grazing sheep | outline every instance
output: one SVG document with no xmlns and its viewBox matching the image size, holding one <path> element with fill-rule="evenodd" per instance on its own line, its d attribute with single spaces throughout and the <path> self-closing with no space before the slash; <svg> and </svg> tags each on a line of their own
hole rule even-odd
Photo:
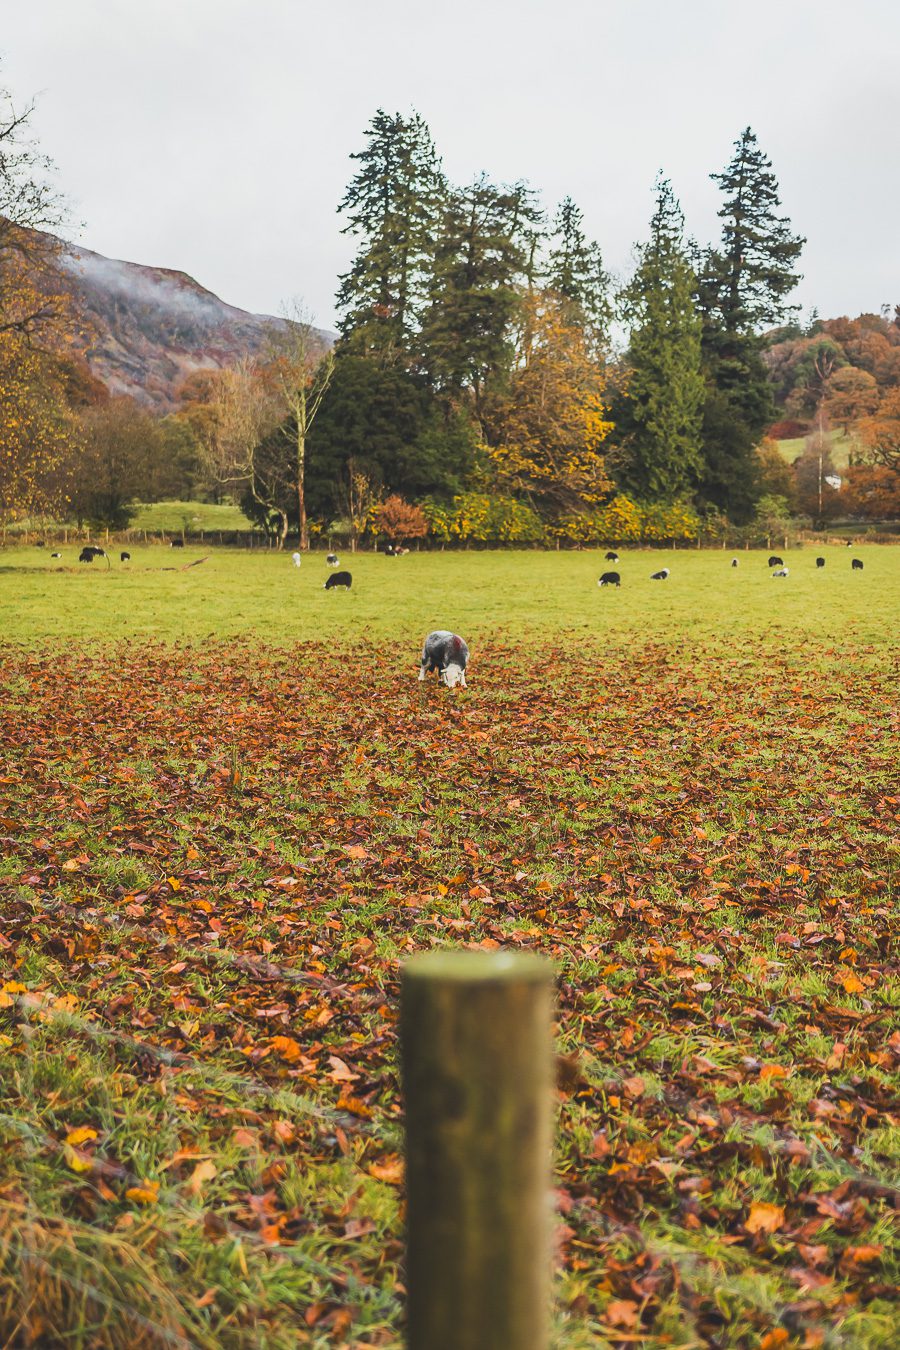
<svg viewBox="0 0 900 1350">
<path fill-rule="evenodd" d="M 864 566 L 863 562 L 858 559 L 852 559 L 851 566 L 852 570 L 863 570 Z"/>
<path fill-rule="evenodd" d="M 38 548 L 42 548 L 46 547 L 45 541 L 41 540 L 36 542 L 35 546 Z"/>
<path fill-rule="evenodd" d="M 291 554 L 292 558 L 292 562 L 294 566 L 300 568 L 302 560 L 300 552 L 295 552 Z"/>
<path fill-rule="evenodd" d="M 783 567 L 784 563 L 782 558 L 776 555 L 771 555 L 768 560 L 767 566 L 770 568 L 777 567 Z"/>
<path fill-rule="evenodd" d="M 457 686 L 467 688 L 465 674 L 469 658 L 469 648 L 462 638 L 448 630 L 435 630 L 426 637 L 422 653 L 418 679 L 423 682 L 427 671 L 437 671 L 440 680 L 450 688 Z"/>
<path fill-rule="evenodd" d="M 621 581 L 620 573 L 613 571 L 609 571 L 602 574 L 597 584 L 602 587 L 608 585 L 613 585 L 619 588 Z"/>
<path fill-rule="evenodd" d="M 619 555 L 613 550 L 609 550 L 605 555 L 605 560 L 611 562 L 617 563 L 619 560 Z"/>
<path fill-rule="evenodd" d="M 78 561 L 81 563 L 93 563 L 95 555 L 94 550 L 90 547 L 83 547 L 80 553 Z"/>
<path fill-rule="evenodd" d="M 180 539 L 174 539 L 170 541 L 170 547 L 175 548 L 184 548 L 184 541 Z"/>
<path fill-rule="evenodd" d="M 731 564 L 730 564 L 732 568 L 737 568 L 739 565 L 739 561 L 737 557 L 732 559 Z"/>
<path fill-rule="evenodd" d="M 826 563 L 826 559 L 823 557 L 817 557 L 815 561 L 816 568 L 821 568 L 825 567 Z"/>
<path fill-rule="evenodd" d="M 120 554 L 120 562 L 125 563 L 129 562 L 131 558 L 130 552 L 126 551 L 122 551 Z"/>
<path fill-rule="evenodd" d="M 787 567 L 783 567 L 779 569 L 772 572 L 772 578 L 783 578 L 789 576 L 789 571 Z"/>
<path fill-rule="evenodd" d="M 349 590 L 352 585 L 352 574 L 348 571 L 339 571 L 334 573 L 328 577 L 324 585 L 324 589 L 329 590 L 334 588 L 343 587 Z"/>
<path fill-rule="evenodd" d="M 337 555 L 333 553 L 329 553 L 326 558 L 327 565 L 331 567 L 339 567 L 339 559 Z"/>
<path fill-rule="evenodd" d="M 668 568 L 664 568 L 652 574 L 651 575 L 650 579 L 655 580 L 663 580 L 668 579 L 670 573 Z"/>
<path fill-rule="evenodd" d="M 59 559 L 63 556 L 61 552 L 55 552 L 51 554 L 51 559 Z"/>
</svg>

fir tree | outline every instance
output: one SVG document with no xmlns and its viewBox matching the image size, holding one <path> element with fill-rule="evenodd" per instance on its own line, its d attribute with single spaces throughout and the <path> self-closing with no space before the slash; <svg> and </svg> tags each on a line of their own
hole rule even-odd
<svg viewBox="0 0 900 1350">
<path fill-rule="evenodd" d="M 700 435 L 705 387 L 701 367 L 701 324 L 694 305 L 695 276 L 685 249 L 682 211 L 668 180 L 660 177 L 657 182 L 657 202 L 649 242 L 639 247 L 637 270 L 623 297 L 623 313 L 631 329 L 625 397 L 619 400 L 619 479 L 637 495 L 648 501 L 673 501 L 694 489 L 702 469 Z"/>
<path fill-rule="evenodd" d="M 612 316 L 609 294 L 609 278 L 604 268 L 599 245 L 588 240 L 582 228 L 583 214 L 570 197 L 566 197 L 559 206 L 554 223 L 553 244 L 549 254 L 546 276 L 547 286 L 566 300 L 570 319 L 584 328 L 587 335 L 598 347 L 605 345 Z"/>
<path fill-rule="evenodd" d="M 805 241 L 791 232 L 789 220 L 778 213 L 780 204 L 777 180 L 750 127 L 736 141 L 734 157 L 722 173 L 710 175 L 727 197 L 719 213 L 723 226 L 721 245 L 698 260 L 698 306 L 703 320 L 703 352 L 707 389 L 703 431 L 705 467 L 699 495 L 740 523 L 752 517 L 758 489 L 755 449 L 775 412 L 762 355 L 761 328 L 789 318 L 793 312 L 787 298 L 799 279 L 794 267 Z"/>
<path fill-rule="evenodd" d="M 512 324 L 517 309 L 519 288 L 533 284 L 536 252 L 542 218 L 531 191 L 522 184 L 499 188 L 482 175 L 471 186 L 450 193 L 435 248 L 429 305 L 422 322 L 421 347 L 424 367 L 435 387 L 451 393 L 470 390 L 479 416 L 486 388 L 492 379 L 507 372 L 513 353 Z"/>
<path fill-rule="evenodd" d="M 749 126 L 735 143 L 735 155 L 722 173 L 709 175 L 727 197 L 718 213 L 723 222 L 721 247 L 710 252 L 703 280 L 707 293 L 703 296 L 706 310 L 717 317 L 725 333 L 756 333 L 763 327 L 775 325 L 797 310 L 786 299 L 801 278 L 794 269 L 806 239 L 792 233 L 789 219 L 778 214 L 780 203 L 778 184 L 769 159 L 761 151 Z"/>
<path fill-rule="evenodd" d="M 445 190 L 445 182 L 427 125 L 416 113 L 408 118 L 378 110 L 366 131 L 367 147 L 351 157 L 361 164 L 338 208 L 349 220 L 343 232 L 360 237 L 360 248 L 349 271 L 341 277 L 336 301 L 341 312 L 340 332 L 352 351 L 375 355 L 387 364 L 406 359 L 411 351 L 430 270 L 430 255 Z"/>
</svg>

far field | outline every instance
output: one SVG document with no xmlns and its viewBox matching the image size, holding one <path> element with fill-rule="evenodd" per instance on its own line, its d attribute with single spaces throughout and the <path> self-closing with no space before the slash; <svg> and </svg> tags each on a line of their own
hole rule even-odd
<svg viewBox="0 0 900 1350">
<path fill-rule="evenodd" d="M 130 565 L 53 563 L 34 548 L 0 552 L 0 1344 L 267 1350 L 399 1347 L 402 1329 L 402 1143 L 396 1036 L 399 971 L 408 954 L 436 944 L 518 945 L 547 953 L 558 966 L 557 1270 L 554 1344 L 558 1349 L 887 1350 L 896 1345 L 900 1174 L 898 911 L 900 549 L 861 546 L 786 553 L 790 577 L 773 581 L 764 554 L 708 552 L 622 552 L 622 588 L 598 590 L 599 553 L 459 553 L 345 557 L 354 590 L 325 594 L 325 558 L 235 553 L 136 548 Z M 468 692 L 415 682 L 420 639 L 431 626 L 457 627 L 474 650 Z"/>
<path fill-rule="evenodd" d="M 856 446 L 855 438 L 836 428 L 826 435 L 833 463 L 837 470 L 845 469 Z M 791 464 L 803 453 L 807 443 L 806 436 L 781 440 L 776 443 L 783 457 Z"/>
</svg>

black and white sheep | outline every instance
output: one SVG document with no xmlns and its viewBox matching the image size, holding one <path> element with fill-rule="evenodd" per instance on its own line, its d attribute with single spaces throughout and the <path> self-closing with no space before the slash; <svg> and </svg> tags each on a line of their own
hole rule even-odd
<svg viewBox="0 0 900 1350">
<path fill-rule="evenodd" d="M 427 671 L 437 672 L 439 679 L 450 688 L 457 686 L 467 688 L 465 676 L 469 657 L 469 650 L 465 641 L 459 636 L 447 630 L 434 630 L 426 637 L 423 648 L 418 679 L 423 682 Z"/>
<path fill-rule="evenodd" d="M 339 571 L 334 573 L 328 577 L 324 585 L 324 589 L 328 590 L 340 587 L 350 589 L 352 585 L 352 574 L 348 571 Z"/>
<path fill-rule="evenodd" d="M 601 587 L 609 585 L 613 585 L 619 588 L 621 581 L 620 573 L 613 571 L 603 572 L 599 579 L 598 584 Z"/>
</svg>

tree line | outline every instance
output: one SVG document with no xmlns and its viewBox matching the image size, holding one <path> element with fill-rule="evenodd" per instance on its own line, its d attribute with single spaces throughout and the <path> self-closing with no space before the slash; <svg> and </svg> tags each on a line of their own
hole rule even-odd
<svg viewBox="0 0 900 1350">
<path fill-rule="evenodd" d="M 699 531 L 801 512 L 824 521 L 832 507 L 893 511 L 900 439 L 900 325 L 885 316 L 798 324 L 792 298 L 803 241 L 782 211 L 777 179 L 751 128 L 740 132 L 726 167 L 711 176 L 721 192 L 719 239 L 704 248 L 689 238 L 673 184 L 660 173 L 646 238 L 636 244 L 634 272 L 617 284 L 571 196 L 548 216 L 529 184 L 491 181 L 484 173 L 462 187 L 449 182 L 424 119 L 380 110 L 371 118 L 338 211 L 356 251 L 338 286 L 339 335 L 329 349 L 298 304 L 271 325 L 264 351 L 227 369 L 197 372 L 184 383 L 177 412 L 160 419 L 101 387 L 82 358 L 88 335 L 54 280 L 56 241 L 34 229 L 58 225 L 62 208 L 48 183 L 47 164 L 28 135 L 29 108 L 16 118 L 10 107 L 0 120 L 0 512 L 5 520 L 46 510 L 112 529 L 126 526 L 137 502 L 180 497 L 230 498 L 282 544 L 293 533 L 305 548 L 318 535 L 384 533 L 397 542 L 429 533 L 438 540 L 598 543 L 691 538 Z M 835 478 L 827 433 L 839 422 L 857 437 L 848 495 L 822 498 L 822 483 Z M 789 424 L 809 441 L 793 469 L 767 433 Z"/>
</svg>

